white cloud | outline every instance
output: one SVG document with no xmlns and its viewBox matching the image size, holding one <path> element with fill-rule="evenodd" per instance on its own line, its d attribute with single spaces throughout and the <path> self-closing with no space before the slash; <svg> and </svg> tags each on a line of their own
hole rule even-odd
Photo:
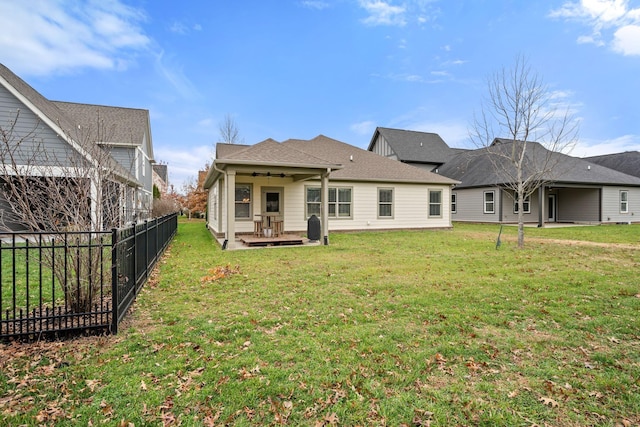
<svg viewBox="0 0 640 427">
<path fill-rule="evenodd" d="M 579 2 L 569 1 L 560 8 L 550 12 L 549 17 L 578 21 L 591 28 L 591 34 L 581 35 L 577 38 L 577 43 L 590 43 L 600 46 L 608 45 L 616 52 L 626 55 L 640 55 L 640 8 L 632 8 L 627 0 L 582 0 Z"/>
<path fill-rule="evenodd" d="M 175 64 L 171 64 L 171 58 L 165 58 L 164 51 L 162 51 L 156 55 L 155 68 L 160 75 L 167 80 L 180 96 L 186 99 L 196 99 L 200 97 L 200 95 L 198 91 L 185 74 L 180 66 Z"/>
<path fill-rule="evenodd" d="M 640 55 L 640 25 L 628 25 L 620 28 L 614 33 L 614 38 L 612 45 L 614 51 L 621 53 L 624 55 Z"/>
<path fill-rule="evenodd" d="M 406 9 L 404 6 L 394 6 L 387 1 L 377 0 L 359 0 L 360 7 L 366 10 L 369 15 L 361 21 L 364 23 L 373 26 L 402 26 L 406 25 L 406 19 L 405 15 Z"/>
<path fill-rule="evenodd" d="M 169 180 L 169 184 L 172 184 L 177 191 L 181 190 L 183 185 L 193 178 L 197 178 L 197 174 L 199 170 L 203 169 L 206 163 L 211 163 L 213 158 L 213 146 L 198 146 L 189 148 L 161 145 L 154 145 L 154 154 L 155 158 L 162 161 L 168 165 Z"/>
<path fill-rule="evenodd" d="M 570 154 L 574 156 L 581 157 L 595 156 L 600 155 L 618 153 L 628 151 L 640 151 L 640 135 L 624 135 L 616 138 L 605 140 L 582 140 L 578 142 Z"/>
<path fill-rule="evenodd" d="M 54 72 L 64 72 L 80 67 L 87 67 L 103 69 L 125 69 L 139 51 L 146 50 L 151 42 L 139 25 L 145 20 L 145 15 L 139 10 L 123 4 L 118 0 L 108 0 L 104 1 L 92 0 L 79 4 L 73 1 L 63 1 L 34 0 L 27 2 L 0 1 L 0 14 L 3 18 L 3 27 L 0 33 L 0 56 L 5 64 L 19 74 L 29 74 L 42 75 Z"/>
<path fill-rule="evenodd" d="M 359 135 L 372 135 L 376 127 L 376 123 L 373 121 L 363 121 L 361 122 L 355 123 L 350 126 L 350 130 Z"/>
</svg>

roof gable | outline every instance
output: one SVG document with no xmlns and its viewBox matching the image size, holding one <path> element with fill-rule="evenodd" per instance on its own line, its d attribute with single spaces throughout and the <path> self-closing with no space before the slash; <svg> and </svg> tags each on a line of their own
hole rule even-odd
<svg viewBox="0 0 640 427">
<path fill-rule="evenodd" d="M 370 152 L 379 134 L 381 135 L 400 161 L 412 163 L 427 163 L 442 164 L 451 158 L 454 154 L 452 150 L 438 134 L 434 133 L 407 130 L 379 127 L 377 127 L 368 148 Z"/>
<path fill-rule="evenodd" d="M 125 169 L 107 153 L 94 143 L 83 139 L 79 130 L 79 125 L 68 114 L 63 111 L 53 102 L 47 99 L 10 70 L 0 63 L 0 83 L 37 116 L 61 138 L 85 158 L 90 161 L 97 159 L 106 158 L 110 168 L 123 178 L 134 183 L 138 183 L 137 179 Z"/>
</svg>

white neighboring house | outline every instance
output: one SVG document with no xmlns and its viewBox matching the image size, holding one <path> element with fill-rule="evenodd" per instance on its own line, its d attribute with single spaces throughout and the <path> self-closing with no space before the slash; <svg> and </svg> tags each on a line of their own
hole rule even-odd
<svg viewBox="0 0 640 427">
<path fill-rule="evenodd" d="M 152 194 L 152 166 L 154 162 L 149 115 L 149 110 L 52 101 L 48 100 L 5 66 L 0 63 L 0 128 L 11 128 L 11 135 L 4 141 L 0 156 L 4 178 L 11 174 L 20 174 L 22 169 L 63 180 L 74 165 L 82 164 L 91 165 L 100 164 L 101 168 L 109 170 L 109 182 L 94 183 L 93 187 L 109 186 L 118 186 L 117 198 L 110 193 L 108 201 L 105 195 L 100 203 L 92 202 L 91 209 L 93 229 L 109 228 L 122 225 L 130 221 L 146 219 L 151 214 Z M 0 197 L 0 217 L 11 218 L 12 214 L 7 200 Z M 22 229 L 19 220 L 3 220 L 4 229 Z M 108 221 L 103 213 L 107 205 L 112 209 L 117 209 L 117 216 Z M 18 140 L 23 147 L 15 151 L 11 144 Z"/>
<path fill-rule="evenodd" d="M 205 179 L 204 187 L 208 192 L 208 228 L 218 237 L 225 237 L 224 247 L 233 248 L 236 244 L 236 234 L 253 234 L 255 217 L 266 213 L 279 215 L 283 220 L 284 233 L 306 233 L 308 219 L 313 215 L 319 217 L 324 244 L 328 244 L 329 231 L 451 228 L 450 203 L 451 189 L 458 181 L 394 161 L 328 137 L 321 135 L 309 140 L 291 139 L 280 143 L 270 138 L 253 146 L 224 144 L 216 144 L 216 157 Z"/>
</svg>

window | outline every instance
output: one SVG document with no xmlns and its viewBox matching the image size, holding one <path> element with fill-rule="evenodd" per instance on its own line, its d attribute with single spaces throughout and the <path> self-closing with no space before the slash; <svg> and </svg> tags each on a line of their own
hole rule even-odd
<svg viewBox="0 0 640 427">
<path fill-rule="evenodd" d="M 329 187 L 328 213 L 328 217 L 339 218 L 351 218 L 352 214 L 352 188 L 348 187 Z M 307 218 L 312 215 L 321 216 L 321 187 L 306 187 L 306 202 Z"/>
<path fill-rule="evenodd" d="M 251 205 L 251 191 L 252 189 L 250 184 L 236 184 L 235 189 L 235 219 L 250 219 L 252 210 Z"/>
<path fill-rule="evenodd" d="M 442 199 L 442 190 L 429 190 L 429 217 L 441 217 L 442 215 L 441 209 Z"/>
<path fill-rule="evenodd" d="M 524 199 L 523 204 L 523 212 L 526 213 L 530 213 L 530 196 L 526 196 Z M 518 213 L 518 198 L 516 193 L 514 196 L 514 213 Z"/>
<path fill-rule="evenodd" d="M 484 213 L 491 213 L 491 214 L 495 213 L 495 195 L 494 191 L 487 191 L 489 192 L 484 192 Z"/>
<path fill-rule="evenodd" d="M 393 189 L 387 188 L 378 188 L 378 217 L 383 218 L 393 218 Z"/>
<path fill-rule="evenodd" d="M 457 213 L 457 193 L 452 193 L 451 196 L 451 213 Z"/>
<path fill-rule="evenodd" d="M 624 190 L 620 192 L 620 213 L 628 213 L 628 191 Z"/>
</svg>

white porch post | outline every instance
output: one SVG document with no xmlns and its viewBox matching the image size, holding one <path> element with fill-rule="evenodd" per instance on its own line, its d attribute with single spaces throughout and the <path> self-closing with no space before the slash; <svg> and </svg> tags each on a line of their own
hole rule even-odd
<svg viewBox="0 0 640 427">
<path fill-rule="evenodd" d="M 321 185 L 321 189 L 322 197 L 321 195 L 322 207 L 321 215 L 322 219 L 322 232 L 324 237 L 323 240 L 324 246 L 329 244 L 328 236 L 329 214 L 328 206 L 329 192 L 328 180 L 330 172 L 330 169 L 327 169 L 326 173 L 322 173 Z"/>
<path fill-rule="evenodd" d="M 97 231 L 102 229 L 101 223 L 102 221 L 102 217 L 101 213 L 102 209 L 101 190 L 99 180 L 97 177 L 93 176 L 90 179 L 90 202 L 91 227 L 92 231 Z"/>
<path fill-rule="evenodd" d="M 235 183 L 236 171 L 227 171 L 225 180 L 227 184 L 226 195 L 227 195 L 226 224 L 226 230 L 225 241 L 223 245 L 223 249 L 235 247 Z"/>
</svg>

